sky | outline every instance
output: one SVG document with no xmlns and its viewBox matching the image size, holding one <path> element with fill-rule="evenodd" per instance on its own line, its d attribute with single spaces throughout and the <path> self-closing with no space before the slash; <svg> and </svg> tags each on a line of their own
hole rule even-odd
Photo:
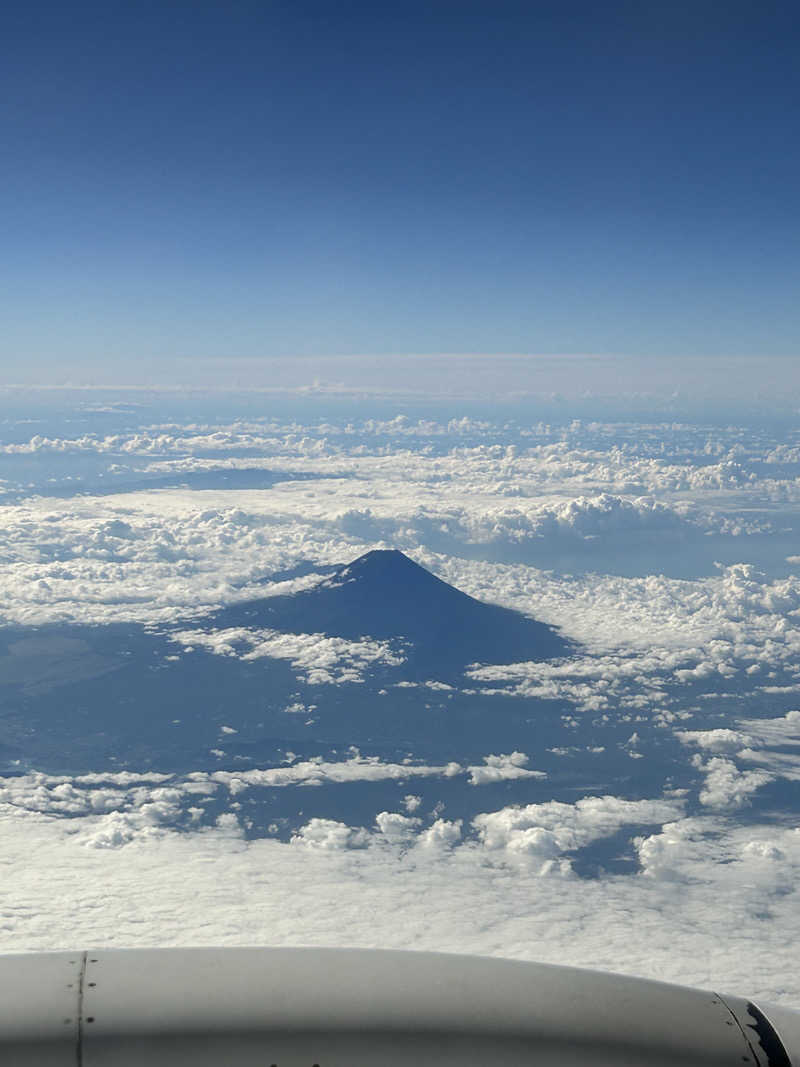
<svg viewBox="0 0 800 1067">
<path fill-rule="evenodd" d="M 782 3 L 416 3 L 148 2 L 63 3 L 6 4 L 0 17 L 3 259 L 0 265 L 0 383 L 187 384 L 196 374 L 224 382 L 231 366 L 246 385 L 255 364 L 260 384 L 270 380 L 270 362 L 367 356 L 395 377 L 402 356 L 446 353 L 584 355 L 723 367 L 727 357 L 748 360 L 753 381 L 762 357 L 790 362 L 800 340 L 796 295 L 800 263 L 796 201 L 800 152 L 794 133 L 800 84 L 796 7 Z"/>
</svg>

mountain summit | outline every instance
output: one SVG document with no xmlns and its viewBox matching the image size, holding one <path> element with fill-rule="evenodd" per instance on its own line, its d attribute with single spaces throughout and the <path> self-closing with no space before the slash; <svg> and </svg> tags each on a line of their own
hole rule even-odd
<svg viewBox="0 0 800 1067">
<path fill-rule="evenodd" d="M 225 609 L 214 618 L 219 626 L 258 626 L 296 633 L 320 633 L 352 639 L 367 637 L 403 640 L 410 644 L 407 653 L 409 670 L 412 675 L 431 677 L 460 674 L 469 663 L 506 663 L 550 658 L 568 653 L 570 646 L 553 628 L 510 609 L 477 600 L 446 583 L 397 550 L 373 550 L 335 571 L 316 586 L 289 596 L 266 598 Z"/>
</svg>

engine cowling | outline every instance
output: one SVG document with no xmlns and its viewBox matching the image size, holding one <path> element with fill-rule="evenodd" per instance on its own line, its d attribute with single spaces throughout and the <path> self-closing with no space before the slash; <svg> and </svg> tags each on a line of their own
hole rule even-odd
<svg viewBox="0 0 800 1067">
<path fill-rule="evenodd" d="M 372 950 L 231 948 L 227 949 L 100 950 L 0 957 L 0 1063 L 29 1067 L 191 1067 L 442 1067 L 519 1067 L 538 1064 L 581 1067 L 727 1065 L 734 1067 L 800 1067 L 800 1013 L 736 997 L 601 972 L 491 958 Z"/>
</svg>

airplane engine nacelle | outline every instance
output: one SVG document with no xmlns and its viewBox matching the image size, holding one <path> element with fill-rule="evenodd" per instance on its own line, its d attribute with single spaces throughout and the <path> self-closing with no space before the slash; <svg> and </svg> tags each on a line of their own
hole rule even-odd
<svg viewBox="0 0 800 1067">
<path fill-rule="evenodd" d="M 490 958 L 371 950 L 230 948 L 103 951 L 0 956 L 0 1063 L 22 1067 L 293 1067 L 524 1067 L 538 1064 L 563 1067 L 714 1066 L 724 1067 L 800 1067 L 800 1012 L 734 997 L 599 972 Z"/>
</svg>

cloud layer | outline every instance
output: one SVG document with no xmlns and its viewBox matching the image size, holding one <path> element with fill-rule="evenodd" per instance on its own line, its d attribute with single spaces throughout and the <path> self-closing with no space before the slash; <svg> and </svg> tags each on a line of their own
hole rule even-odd
<svg viewBox="0 0 800 1067">
<path fill-rule="evenodd" d="M 0 887 L 0 943 L 9 950 L 97 944 L 358 944 L 493 953 L 624 970 L 800 1004 L 794 948 L 800 935 L 800 830 L 790 791 L 800 772 L 800 604 L 795 536 L 800 495 L 800 440 L 792 429 L 714 425 L 546 422 L 498 417 L 407 415 L 224 418 L 178 422 L 129 409 L 91 414 L 106 421 L 96 430 L 74 413 L 60 423 L 0 425 L 0 594 L 4 624 L 133 622 L 173 626 L 175 656 L 194 648 L 229 658 L 284 660 L 302 685 L 364 688 L 372 670 L 402 665 L 403 642 L 208 627 L 202 615 L 225 604 L 308 588 L 326 569 L 377 547 L 398 547 L 468 594 L 534 615 L 580 643 L 574 655 L 555 663 L 474 664 L 462 682 L 469 699 L 513 710 L 529 697 L 557 710 L 558 732 L 535 749 L 527 744 L 486 745 L 483 758 L 291 754 L 279 766 L 219 761 L 178 776 L 127 771 L 78 776 L 11 773 L 0 782 L 0 858 L 9 873 Z M 255 837 L 252 811 L 276 795 L 300 798 L 359 789 L 381 798 L 363 817 L 306 811 L 286 830 Z M 302 692 L 286 703 L 287 718 L 295 725 L 316 709 Z M 458 787 L 473 805 L 467 816 L 438 798 Z M 224 718 L 218 741 L 234 750 L 239 722 Z M 418 691 L 432 701 L 443 685 L 429 678 Z M 382 782 L 397 788 L 396 803 L 379 791 Z"/>
<path fill-rule="evenodd" d="M 800 932 L 797 891 L 800 869 L 800 831 L 775 827 L 740 828 L 715 820 L 670 822 L 638 842 L 645 873 L 584 880 L 542 863 L 485 863 L 486 850 L 456 847 L 460 829 L 439 820 L 408 845 L 414 819 L 396 814 L 370 832 L 369 843 L 343 824 L 310 827 L 291 845 L 270 840 L 246 841 L 234 816 L 222 817 L 213 828 L 187 833 L 157 827 L 117 848 L 86 848 L 91 841 L 119 845 L 129 829 L 120 815 L 67 820 L 45 815 L 3 813 L 3 860 L 15 874 L 0 888 L 1 946 L 7 950 L 104 945 L 242 944 L 340 944 L 485 953 L 604 968 L 800 1004 L 794 948 Z M 608 815 L 573 814 L 572 828 Z"/>
</svg>

